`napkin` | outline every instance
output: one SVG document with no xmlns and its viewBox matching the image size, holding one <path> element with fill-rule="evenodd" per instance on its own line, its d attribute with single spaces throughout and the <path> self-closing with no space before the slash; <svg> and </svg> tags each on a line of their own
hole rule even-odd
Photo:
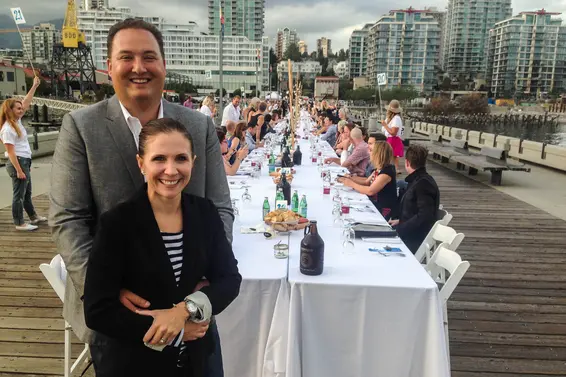
<svg viewBox="0 0 566 377">
<path fill-rule="evenodd" d="M 265 224 L 261 223 L 255 226 L 245 227 L 247 226 L 241 226 L 240 232 L 243 234 L 247 234 L 262 233 L 266 232 L 268 230 Z"/>
</svg>

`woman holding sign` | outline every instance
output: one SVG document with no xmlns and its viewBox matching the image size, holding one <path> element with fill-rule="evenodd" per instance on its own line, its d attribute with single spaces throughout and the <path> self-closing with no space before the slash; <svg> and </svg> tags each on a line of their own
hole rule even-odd
<svg viewBox="0 0 566 377">
<path fill-rule="evenodd" d="M 2 127 L 0 130 L 0 137 L 6 149 L 5 155 L 9 160 L 6 165 L 6 169 L 9 175 L 12 179 L 13 193 L 12 211 L 13 221 L 18 231 L 32 231 L 38 228 L 36 224 L 47 221 L 45 217 L 39 216 L 35 211 L 32 201 L 31 168 L 31 161 L 32 154 L 26 131 L 21 121 L 21 119 L 29 108 L 36 90 L 40 83 L 40 79 L 35 76 L 33 85 L 23 101 L 12 99 L 5 100 L 0 109 L 0 123 Z M 24 208 L 31 221 L 29 222 L 24 221 Z"/>
</svg>

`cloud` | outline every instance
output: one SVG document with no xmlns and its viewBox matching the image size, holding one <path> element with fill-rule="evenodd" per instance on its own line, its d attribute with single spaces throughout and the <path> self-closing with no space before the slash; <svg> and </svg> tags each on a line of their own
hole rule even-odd
<svg viewBox="0 0 566 377">
<path fill-rule="evenodd" d="M 265 22 L 266 28 L 264 32 L 273 44 L 278 29 L 286 27 L 297 30 L 300 39 L 305 40 L 311 52 L 316 48 L 316 40 L 323 36 L 331 39 L 333 51 L 337 51 L 341 48 L 347 49 L 351 32 L 367 23 L 374 22 L 381 16 L 393 9 L 436 7 L 440 10 L 445 10 L 448 0 L 399 0 L 393 3 L 389 3 L 371 0 L 350 0 L 346 3 L 327 0 L 266 0 Z M 129 6 L 135 14 L 143 16 L 160 16 L 171 22 L 185 23 L 194 20 L 199 26 L 199 31 L 208 31 L 208 2 L 204 0 L 168 0 L 160 2 L 157 7 L 155 0 L 109 0 L 112 7 Z M 31 24 L 41 21 L 64 17 L 67 0 L 7 0 L 3 0 L 3 6 L 0 12 L 9 15 L 9 7 L 21 6 L 27 21 Z M 566 1 L 539 0 L 534 8 L 531 0 L 513 0 L 513 14 L 545 8 L 549 11 L 566 12 Z M 77 4 L 82 0 L 76 0 Z"/>
</svg>

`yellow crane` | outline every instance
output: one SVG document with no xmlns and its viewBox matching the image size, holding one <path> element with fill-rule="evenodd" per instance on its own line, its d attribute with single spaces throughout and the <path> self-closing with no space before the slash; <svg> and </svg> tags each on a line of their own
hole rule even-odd
<svg viewBox="0 0 566 377">
<path fill-rule="evenodd" d="M 63 46 L 67 48 L 78 48 L 79 43 L 86 44 L 86 40 L 84 34 L 78 29 L 77 20 L 76 8 L 74 0 L 68 0 L 64 23 L 62 29 L 62 38 Z"/>
</svg>

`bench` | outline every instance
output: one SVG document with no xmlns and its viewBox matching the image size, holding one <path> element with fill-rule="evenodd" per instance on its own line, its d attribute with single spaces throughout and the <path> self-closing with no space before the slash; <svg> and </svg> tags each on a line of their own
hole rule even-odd
<svg viewBox="0 0 566 377">
<path fill-rule="evenodd" d="M 451 159 L 457 163 L 457 169 L 462 170 L 467 167 L 469 168 L 468 175 L 477 175 L 478 170 L 491 172 L 491 178 L 490 183 L 496 185 L 501 185 L 503 171 L 521 171 L 530 172 L 530 168 L 520 164 L 511 164 L 506 161 L 506 153 L 503 149 L 488 147 L 482 147 L 479 154 L 475 154 L 452 156 Z"/>
<path fill-rule="evenodd" d="M 442 163 L 448 163 L 450 159 L 455 156 L 466 156 L 471 154 L 468 149 L 468 143 L 464 140 L 460 140 L 452 139 L 448 144 L 434 145 L 432 147 L 433 159 L 439 159 L 440 157 Z"/>
</svg>

